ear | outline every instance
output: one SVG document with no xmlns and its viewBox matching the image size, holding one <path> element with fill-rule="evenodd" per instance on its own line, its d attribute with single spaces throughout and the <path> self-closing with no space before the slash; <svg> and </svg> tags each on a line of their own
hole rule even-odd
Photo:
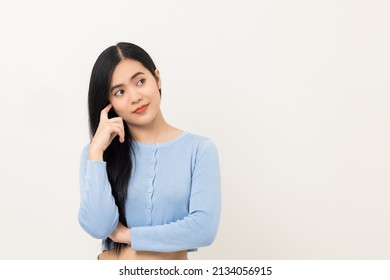
<svg viewBox="0 0 390 280">
<path fill-rule="evenodd" d="M 161 82 L 160 73 L 158 69 L 156 67 L 155 72 L 155 78 L 157 82 L 159 90 L 160 88 L 161 90 Z"/>
</svg>

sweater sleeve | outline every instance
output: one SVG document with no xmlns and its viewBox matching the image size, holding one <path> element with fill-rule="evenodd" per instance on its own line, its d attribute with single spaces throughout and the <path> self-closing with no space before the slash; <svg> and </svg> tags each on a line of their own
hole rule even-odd
<svg viewBox="0 0 390 280">
<path fill-rule="evenodd" d="M 220 215 L 221 202 L 220 185 L 220 175 L 218 155 L 214 144 L 210 139 L 206 139 L 199 144 L 196 155 L 195 166 L 193 170 L 192 177 L 191 190 L 189 206 L 189 214 L 181 220 L 167 224 L 148 227 L 144 226 L 131 228 L 131 245 L 134 250 L 151 251 L 167 252 L 192 249 L 210 245 L 213 241 L 217 233 Z"/>
<path fill-rule="evenodd" d="M 88 160 L 89 145 L 87 145 L 82 152 L 80 167 L 80 205 L 78 215 L 78 219 L 81 227 L 94 238 L 103 239 L 113 232 L 117 225 L 119 218 L 118 210 L 111 192 L 111 187 L 107 175 L 106 166 L 106 162 L 102 161 L 98 161 Z"/>
</svg>

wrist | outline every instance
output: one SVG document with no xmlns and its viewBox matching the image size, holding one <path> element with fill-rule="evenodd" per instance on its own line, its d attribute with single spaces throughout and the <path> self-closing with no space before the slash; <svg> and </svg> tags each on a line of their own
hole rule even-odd
<svg viewBox="0 0 390 280">
<path fill-rule="evenodd" d="M 131 231 L 129 227 L 128 230 L 127 236 L 129 239 L 128 240 L 130 241 L 126 244 L 129 244 L 131 247 Z"/>
<path fill-rule="evenodd" d="M 125 237 L 126 242 L 124 242 L 130 246 L 131 246 L 131 232 L 130 228 L 127 228 L 125 232 L 126 236 Z"/>
<path fill-rule="evenodd" d="M 92 148 L 90 148 L 89 151 L 88 156 L 88 160 L 104 161 L 103 160 L 103 152 L 99 150 L 96 150 Z"/>
</svg>

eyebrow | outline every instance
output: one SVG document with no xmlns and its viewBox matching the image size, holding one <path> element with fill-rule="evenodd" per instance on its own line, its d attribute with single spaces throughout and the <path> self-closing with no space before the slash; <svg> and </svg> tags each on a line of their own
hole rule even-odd
<svg viewBox="0 0 390 280">
<path fill-rule="evenodd" d="M 135 74 L 131 76 L 130 80 L 132 80 L 138 76 L 138 75 L 145 74 L 142 72 L 136 72 Z M 114 89 L 124 86 L 123 84 L 119 84 L 117 85 L 116 85 L 112 87 L 111 87 L 110 91 L 111 93 Z"/>
</svg>

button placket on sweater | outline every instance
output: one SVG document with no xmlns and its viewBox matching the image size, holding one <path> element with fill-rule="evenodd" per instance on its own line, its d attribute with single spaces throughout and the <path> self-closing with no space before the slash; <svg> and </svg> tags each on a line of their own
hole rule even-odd
<svg viewBox="0 0 390 280">
<path fill-rule="evenodd" d="M 151 147 L 151 153 L 148 170 L 149 176 L 148 184 L 146 190 L 147 188 L 148 197 L 147 201 L 145 205 L 146 211 L 148 211 L 148 217 L 146 221 L 146 226 L 151 226 L 152 221 L 151 217 L 151 213 L 153 208 L 153 204 L 152 200 L 154 189 L 154 185 L 156 174 L 155 169 L 157 161 L 156 158 L 157 150 L 158 150 L 156 145 L 155 145 Z"/>
</svg>

